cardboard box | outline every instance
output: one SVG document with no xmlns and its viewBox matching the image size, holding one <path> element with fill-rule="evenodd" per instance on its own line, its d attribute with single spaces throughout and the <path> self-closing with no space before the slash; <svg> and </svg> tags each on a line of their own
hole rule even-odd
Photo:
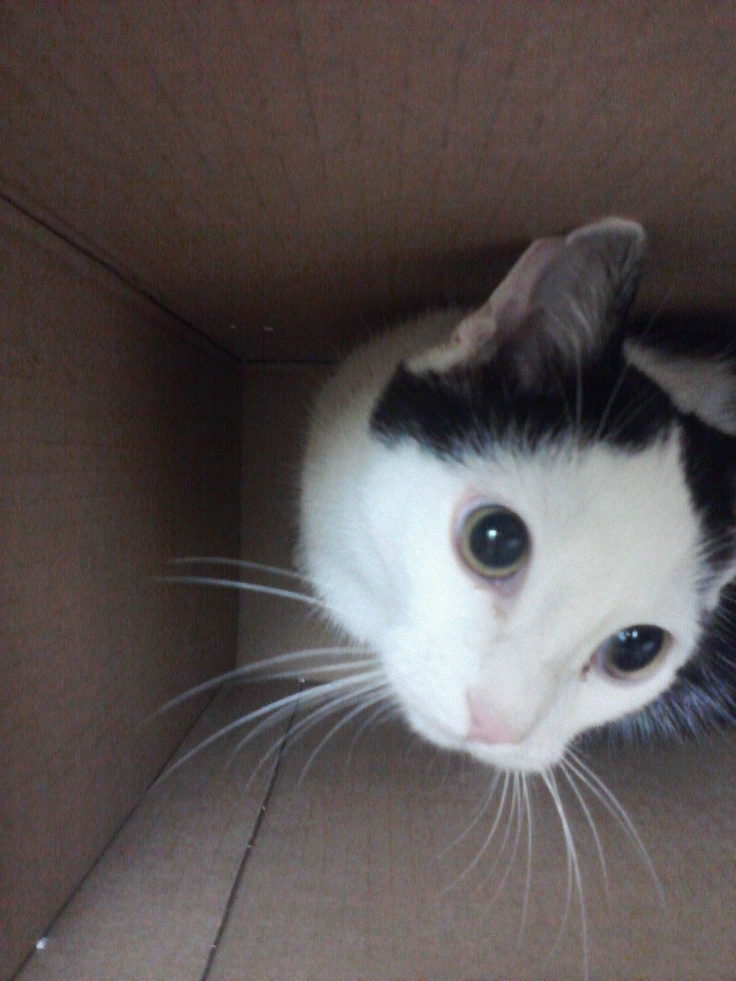
<svg viewBox="0 0 736 981">
<path fill-rule="evenodd" d="M 492 774 L 418 745 L 398 723 L 340 730 L 320 748 L 335 720 L 325 720 L 282 756 L 278 735 L 300 723 L 289 718 L 249 742 L 229 764 L 233 741 L 217 742 L 145 794 L 189 732 L 185 748 L 285 689 L 227 687 L 157 713 L 165 701 L 238 663 L 325 641 L 318 625 L 297 605 L 161 581 L 174 557 L 203 554 L 288 564 L 294 537 L 294 479 L 309 397 L 330 363 L 379 323 L 431 304 L 481 299 L 524 242 L 611 213 L 637 217 L 651 232 L 650 262 L 641 302 L 653 310 L 736 306 L 736 75 L 733 70 L 736 19 L 726 5 L 422 0 L 194 3 L 6 0 L 0 7 L 0 609 L 0 977 L 30 979 L 393 979 L 437 981 L 583 977 L 614 979 L 736 978 L 736 767 L 733 736 L 601 756 L 594 764 L 632 817 L 662 890 L 630 835 L 592 790 L 584 806 L 568 787 L 566 804 L 580 864 L 569 865 L 554 803 L 533 788 L 533 822 L 512 820 L 522 790 L 508 791 L 496 836 L 488 842 L 501 789 L 478 818 Z"/>
</svg>

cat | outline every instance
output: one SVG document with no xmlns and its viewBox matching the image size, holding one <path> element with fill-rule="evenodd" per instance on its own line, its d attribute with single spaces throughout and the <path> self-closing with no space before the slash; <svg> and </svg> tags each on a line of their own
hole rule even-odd
<svg viewBox="0 0 736 981">
<path fill-rule="evenodd" d="M 316 399 L 301 478 L 299 567 L 328 619 L 371 655 L 370 668 L 343 698 L 395 704 L 411 731 L 440 747 L 462 752 L 511 774 L 550 773 L 579 743 L 604 733 L 620 737 L 689 731 L 732 722 L 736 700 L 736 659 L 728 619 L 736 567 L 736 333 L 719 317 L 645 318 L 630 315 L 644 265 L 645 232 L 635 221 L 611 217 L 557 238 L 539 239 L 529 247 L 483 306 L 466 315 L 454 310 L 429 314 L 378 336 L 350 355 Z"/>
<path fill-rule="evenodd" d="M 290 742 L 333 713 L 343 713 L 309 757 L 308 765 L 330 736 L 362 713 L 368 722 L 393 711 L 423 740 L 489 765 L 493 774 L 487 807 L 501 778 L 499 809 L 482 850 L 487 848 L 507 805 L 520 825 L 530 806 L 527 779 L 540 774 L 561 822 L 568 857 L 567 916 L 573 883 L 580 902 L 584 977 L 588 976 L 588 947 L 583 882 L 575 845 L 555 773 L 561 772 L 591 828 L 605 870 L 598 834 L 581 792 L 591 794 L 625 830 L 659 888 L 656 872 L 626 811 L 579 751 L 592 741 L 702 732 L 736 722 L 736 640 L 731 615 L 736 596 L 736 332 L 729 320 L 713 315 L 634 317 L 632 307 L 642 273 L 646 234 L 637 222 L 610 217 L 561 237 L 534 241 L 479 310 L 434 312 L 389 330 L 359 347 L 338 369 L 317 397 L 310 423 L 300 483 L 298 573 L 246 561 L 203 559 L 298 582 L 295 589 L 201 576 L 175 577 L 185 581 L 236 586 L 311 605 L 350 641 L 347 645 L 281 654 L 214 678 L 169 704 L 230 679 L 268 675 L 304 680 L 304 665 L 315 659 L 309 680 L 336 674 L 325 655 L 339 659 L 338 677 L 291 693 L 230 723 L 180 758 L 175 769 L 215 740 L 245 727 L 244 741 L 288 718 Z M 280 750 L 277 739 L 256 769 Z"/>
<path fill-rule="evenodd" d="M 298 573 L 230 559 L 249 571 L 285 574 L 309 587 L 310 594 L 253 583 L 195 576 L 176 578 L 268 592 L 313 605 L 352 641 L 351 646 L 285 654 L 211 680 L 181 697 L 263 669 L 300 678 L 305 658 L 344 655 L 345 676 L 300 696 L 308 704 L 328 707 L 304 720 L 304 726 L 341 707 L 395 706 L 413 732 L 442 748 L 463 752 L 504 772 L 549 774 L 580 744 L 604 736 L 622 739 L 728 727 L 736 717 L 736 642 L 730 613 L 736 599 L 736 336 L 733 323 L 718 315 L 633 316 L 631 310 L 642 274 L 646 236 L 638 222 L 610 217 L 560 237 L 535 240 L 479 310 L 433 312 L 377 335 L 348 357 L 319 393 L 311 418 L 300 484 Z M 292 711 L 289 697 L 235 724 L 263 719 L 263 726 Z"/>
</svg>

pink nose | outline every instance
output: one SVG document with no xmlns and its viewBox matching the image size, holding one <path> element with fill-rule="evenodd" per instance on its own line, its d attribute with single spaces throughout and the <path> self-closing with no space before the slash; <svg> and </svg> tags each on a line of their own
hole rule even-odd
<svg viewBox="0 0 736 981">
<path fill-rule="evenodd" d="M 519 727 L 515 726 L 489 704 L 487 700 L 476 691 L 468 690 L 467 695 L 470 717 L 470 723 L 466 739 L 493 745 L 502 744 L 517 744 L 523 739 L 524 734 Z"/>
</svg>

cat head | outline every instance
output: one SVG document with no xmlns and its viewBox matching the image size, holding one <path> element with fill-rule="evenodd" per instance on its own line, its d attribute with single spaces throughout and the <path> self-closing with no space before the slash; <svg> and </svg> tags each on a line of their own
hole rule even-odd
<svg viewBox="0 0 736 981">
<path fill-rule="evenodd" d="M 556 764 L 580 733 L 635 719 L 680 684 L 724 584 L 734 576 L 734 433 L 736 429 L 736 384 L 728 360 L 691 353 L 687 342 L 638 324 L 628 316 L 641 273 L 645 236 L 635 222 L 609 219 L 560 238 L 540 240 L 530 247 L 486 303 L 459 323 L 446 339 L 400 363 L 372 407 L 370 444 L 350 518 L 352 579 L 363 613 L 349 625 L 377 650 L 394 695 L 412 729 L 430 740 L 509 770 L 536 771 Z"/>
</svg>

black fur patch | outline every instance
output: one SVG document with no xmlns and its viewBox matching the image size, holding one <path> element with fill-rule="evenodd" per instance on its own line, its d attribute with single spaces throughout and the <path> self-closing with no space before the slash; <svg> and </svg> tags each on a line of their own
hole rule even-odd
<svg viewBox="0 0 736 981">
<path fill-rule="evenodd" d="M 720 361 L 736 361 L 736 324 L 733 316 L 706 310 L 683 311 L 675 315 L 661 314 L 654 318 L 635 317 L 627 324 L 627 336 L 646 347 L 650 347 L 664 354 L 699 359 L 712 359 Z"/>
<path fill-rule="evenodd" d="M 496 445 L 532 451 L 541 445 L 574 441 L 580 445 L 601 440 L 622 448 L 638 449 L 667 434 L 676 415 L 671 402 L 653 383 L 623 361 L 621 336 L 614 336 L 597 358 L 583 367 L 579 375 L 569 367 L 549 372 L 545 387 L 525 388 L 516 383 L 514 367 L 502 355 L 476 366 L 416 375 L 400 365 L 375 406 L 371 422 L 372 431 L 386 444 L 410 438 L 439 456 L 461 458 L 470 448 L 492 453 Z"/>
<path fill-rule="evenodd" d="M 370 428 L 387 445 L 409 439 L 441 457 L 461 459 L 471 451 L 492 455 L 497 447 L 530 453 L 543 446 L 573 444 L 581 448 L 599 441 L 633 453 L 668 435 L 676 422 L 683 433 L 683 467 L 695 510 L 700 517 L 710 570 L 716 572 L 733 557 L 736 547 L 736 439 L 710 428 L 691 415 L 683 415 L 654 383 L 622 359 L 623 331 L 616 331 L 599 356 L 583 367 L 579 375 L 568 368 L 549 373 L 546 387 L 526 389 L 513 382 L 514 370 L 501 356 L 474 367 L 416 376 L 400 365 L 375 406 Z"/>
<path fill-rule="evenodd" d="M 695 508 L 700 517 L 710 567 L 716 570 L 732 560 L 736 546 L 734 531 L 736 524 L 736 439 L 721 433 L 707 426 L 691 415 L 680 419 L 683 435 L 683 459 L 686 478 Z"/>
</svg>

